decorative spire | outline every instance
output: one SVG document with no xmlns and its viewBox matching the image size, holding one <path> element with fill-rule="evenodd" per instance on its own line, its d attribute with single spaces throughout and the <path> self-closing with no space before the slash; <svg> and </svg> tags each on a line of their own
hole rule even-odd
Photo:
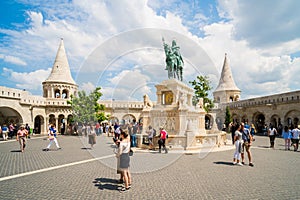
<svg viewBox="0 0 300 200">
<path fill-rule="evenodd" d="M 240 90 L 236 85 L 232 76 L 231 68 L 230 68 L 227 57 L 227 53 L 225 53 L 225 57 L 223 66 L 221 75 L 218 86 L 217 87 L 215 91 L 215 92 L 220 91 L 228 90 L 235 91 L 240 91 Z"/>
<path fill-rule="evenodd" d="M 70 69 L 64 46 L 63 38 L 61 38 L 61 40 L 56 56 L 52 69 L 51 73 L 45 82 L 60 82 L 72 84 L 76 84 L 71 75 Z"/>
</svg>

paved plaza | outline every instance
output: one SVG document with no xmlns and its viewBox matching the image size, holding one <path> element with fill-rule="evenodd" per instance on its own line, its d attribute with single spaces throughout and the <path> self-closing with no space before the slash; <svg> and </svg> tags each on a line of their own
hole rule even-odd
<svg viewBox="0 0 300 200">
<path fill-rule="evenodd" d="M 136 150 L 131 160 L 131 168 L 133 180 L 132 188 L 128 191 L 119 193 L 117 181 L 119 177 L 116 173 L 116 160 L 114 156 L 112 138 L 103 135 L 97 137 L 97 143 L 94 149 L 90 149 L 86 138 L 71 136 L 59 136 L 58 140 L 63 150 L 56 150 L 54 145 L 48 152 L 42 150 L 49 144 L 46 138 L 36 137 L 28 140 L 26 149 L 24 153 L 19 152 L 19 144 L 15 141 L 0 141 L 0 182 L 1 186 L 0 193 L 1 199 L 47 199 L 51 200 L 58 199 L 161 199 L 278 199 L 300 199 L 300 152 L 284 151 L 283 139 L 277 137 L 276 141 L 275 150 L 268 148 L 269 142 L 267 137 L 257 136 L 252 148 L 254 167 L 246 166 L 235 166 L 231 164 L 234 150 L 231 145 L 219 148 L 208 148 L 204 151 L 198 152 L 183 152 L 172 150 L 167 154 L 160 154 L 154 151 L 142 150 Z"/>
</svg>

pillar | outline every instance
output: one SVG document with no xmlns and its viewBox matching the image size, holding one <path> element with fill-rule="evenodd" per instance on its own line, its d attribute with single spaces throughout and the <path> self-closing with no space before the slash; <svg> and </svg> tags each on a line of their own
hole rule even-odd
<svg viewBox="0 0 300 200">
<path fill-rule="evenodd" d="M 180 110 L 179 111 L 179 123 L 178 121 L 179 125 L 179 131 L 178 135 L 184 135 L 186 131 L 186 126 L 187 122 L 186 119 L 187 111 L 186 109 L 182 110 L 184 109 Z"/>
</svg>

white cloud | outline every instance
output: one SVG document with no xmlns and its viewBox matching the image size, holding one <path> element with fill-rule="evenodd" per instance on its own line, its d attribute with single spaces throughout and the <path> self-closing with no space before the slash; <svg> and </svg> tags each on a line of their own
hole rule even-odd
<svg viewBox="0 0 300 200">
<path fill-rule="evenodd" d="M 299 30 L 300 23 L 299 12 L 300 2 L 292 0 L 281 1 L 281 0 L 266 1 L 256 0 L 249 1 L 243 0 L 244 1 L 231 0 L 223 1 L 219 1 L 220 8 L 224 16 L 230 17 L 235 28 L 235 35 L 238 39 L 247 40 L 252 48 L 270 48 L 279 46 L 290 41 L 298 40 L 300 33 L 300 28 Z M 276 55 L 280 55 L 280 53 Z"/>
<path fill-rule="evenodd" d="M 109 85 L 115 86 L 111 89 L 111 98 L 118 99 L 139 99 L 145 94 L 149 94 L 150 90 L 149 88 L 149 84 L 150 78 L 145 73 L 141 73 L 141 70 L 138 68 L 132 68 L 132 70 L 125 70 L 111 79 Z"/>
<path fill-rule="evenodd" d="M 82 90 L 89 94 L 91 92 L 96 89 L 96 87 L 93 83 L 89 82 L 85 82 L 87 83 L 82 83 L 79 88 L 79 90 Z"/>
<path fill-rule="evenodd" d="M 4 62 L 10 63 L 18 65 L 25 66 L 27 65 L 27 63 L 21 59 L 20 58 L 8 55 L 6 55 L 0 54 L 0 59 L 3 59 Z"/>
<path fill-rule="evenodd" d="M 221 22 L 208 25 L 204 28 L 206 36 L 200 40 L 200 42 L 214 62 L 220 74 L 224 59 L 224 53 L 227 52 L 229 61 L 236 84 L 242 91 L 242 99 L 250 97 L 268 95 L 274 93 L 287 92 L 287 91 L 299 89 L 299 82 L 295 82 L 293 77 L 295 73 L 291 73 L 299 63 L 298 60 L 292 60 L 289 55 L 284 55 L 280 56 L 267 54 L 260 50 L 251 48 L 247 40 L 234 40 L 234 26 L 229 22 L 225 23 Z"/>
<path fill-rule="evenodd" d="M 184 81 L 194 80 L 197 75 L 208 74 L 216 86 L 223 62 L 225 53 L 227 53 L 237 86 L 242 90 L 243 98 L 255 95 L 260 95 L 300 88 L 296 75 L 299 71 L 299 59 L 291 59 L 290 53 L 299 52 L 300 46 L 299 31 L 298 2 L 292 1 L 241 1 L 233 0 L 219 1 L 218 10 L 221 20 L 207 25 L 210 20 L 195 6 L 197 1 L 184 2 L 180 1 L 151 1 L 143 0 L 121 1 L 110 1 L 78 0 L 66 2 L 36 1 L 36 6 L 27 11 L 29 26 L 22 29 L 14 30 L 0 29 L 0 33 L 4 33 L 6 42 L 0 45 L 0 58 L 6 58 L 6 62 L 27 66 L 25 70 L 33 71 L 18 74 L 12 70 L 10 74 L 25 75 L 32 74 L 39 79 L 40 83 L 47 78 L 45 74 L 53 63 L 59 42 L 59 38 L 63 37 L 71 69 L 74 73 L 78 71 L 76 79 L 83 89 L 88 89 L 98 85 L 102 87 L 104 97 L 108 98 L 117 96 L 123 98 L 130 96 L 137 98 L 148 92 L 154 94 L 152 83 L 168 78 L 163 68 L 165 56 L 162 47 L 161 36 L 165 37 L 167 43 L 171 43 L 172 39 L 176 39 L 185 60 Z M 22 79 L 18 80 L 14 75 L 12 79 L 26 89 L 38 85 L 27 82 Z M 204 36 L 193 35 L 189 26 L 196 26 L 198 30 L 204 31 Z M 25 2 L 32 5 L 31 1 L 23 0 Z M 37 75 L 38 70 L 41 70 L 41 75 Z M 280 83 L 279 87 L 273 86 Z"/>
<path fill-rule="evenodd" d="M 16 72 L 11 69 L 5 68 L 3 68 L 3 74 L 8 77 L 9 77 L 10 81 L 12 81 L 16 83 L 17 88 L 29 90 L 36 92 L 37 90 L 41 90 L 42 86 L 42 82 L 46 80 L 48 77 L 51 71 L 51 67 L 46 70 L 38 70 L 31 72 Z"/>
</svg>

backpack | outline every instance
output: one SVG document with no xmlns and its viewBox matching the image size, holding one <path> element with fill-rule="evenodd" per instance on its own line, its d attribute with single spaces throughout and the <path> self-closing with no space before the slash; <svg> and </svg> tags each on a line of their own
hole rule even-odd
<svg viewBox="0 0 300 200">
<path fill-rule="evenodd" d="M 153 137 L 157 136 L 156 135 L 156 131 L 157 130 L 153 129 Z"/>
<path fill-rule="evenodd" d="M 242 138 L 245 142 L 246 141 L 250 142 L 250 134 L 249 129 L 244 129 L 242 133 Z"/>
</svg>

